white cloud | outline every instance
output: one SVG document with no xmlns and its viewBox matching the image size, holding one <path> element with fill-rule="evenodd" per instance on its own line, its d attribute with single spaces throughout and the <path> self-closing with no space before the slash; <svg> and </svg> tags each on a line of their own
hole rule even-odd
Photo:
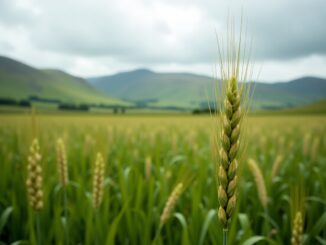
<svg viewBox="0 0 326 245">
<path fill-rule="evenodd" d="M 38 67 L 51 67 L 63 69 L 76 75 L 89 76 L 116 72 L 139 67 L 146 67 L 162 71 L 185 71 L 213 75 L 212 68 L 217 61 L 217 48 L 215 30 L 220 34 L 225 34 L 227 18 L 228 14 L 235 17 L 236 24 L 240 22 L 241 10 L 243 9 L 245 22 L 248 28 L 248 36 L 254 39 L 254 54 L 258 63 L 265 63 L 260 78 L 264 80 L 281 80 L 306 75 L 325 76 L 326 34 L 323 30 L 326 19 L 324 12 L 326 1 L 320 0 L 307 1 L 301 0 L 277 0 L 268 2 L 259 0 L 229 1 L 201 0 L 194 1 L 178 0 L 159 0 L 155 1 L 143 0 L 85 0 L 81 1 L 75 0 L 56 1 L 48 0 L 1 0 L 0 5 L 0 53 L 21 60 Z"/>
</svg>

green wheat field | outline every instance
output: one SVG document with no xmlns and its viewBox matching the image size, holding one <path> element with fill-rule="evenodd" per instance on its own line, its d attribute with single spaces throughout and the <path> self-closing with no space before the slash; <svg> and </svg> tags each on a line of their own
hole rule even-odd
<svg viewBox="0 0 326 245">
<path fill-rule="evenodd" d="M 217 118 L 209 116 L 171 115 L 162 116 L 158 115 L 139 116 L 135 115 L 116 116 L 94 115 L 32 115 L 26 114 L 17 115 L 1 114 L 0 122 L 0 244 L 101 244 L 192 244 L 196 245 L 211 244 L 222 244 L 223 230 L 217 216 L 218 206 L 216 172 L 216 154 L 218 150 L 214 140 L 219 132 L 220 124 Z M 303 244 L 326 244 L 326 115 L 271 115 L 257 116 L 249 115 L 244 122 L 244 129 L 241 135 L 243 144 L 239 160 L 239 176 L 237 205 L 229 228 L 228 244 L 292 244 L 295 215 L 300 212 L 303 224 Z M 43 208 L 38 211 L 30 208 L 26 184 L 28 159 L 33 138 L 39 139 L 42 173 Z M 102 197 L 98 207 L 94 207 L 93 176 L 97 153 L 103 156 L 104 165 Z M 58 160 L 57 141 L 61 137 L 66 153 L 68 181 L 64 187 L 61 183 L 58 171 Z M 163 223 L 162 214 L 169 199 L 171 205 Z M 181 191 L 173 193 L 179 183 L 183 183 Z M 249 162 L 255 162 L 256 171 L 249 167 Z"/>
</svg>

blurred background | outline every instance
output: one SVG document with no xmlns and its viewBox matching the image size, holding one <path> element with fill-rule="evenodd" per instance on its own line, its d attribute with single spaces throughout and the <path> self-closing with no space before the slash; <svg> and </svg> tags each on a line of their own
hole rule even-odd
<svg viewBox="0 0 326 245">
<path fill-rule="evenodd" d="M 1 0 L 0 5 L 0 95 L 1 111 L 24 111 L 33 104 L 40 111 L 54 112 L 61 111 L 83 111 L 104 113 L 163 112 L 189 112 L 198 113 L 207 111 L 208 103 L 212 104 L 215 99 L 211 89 L 219 78 L 217 36 L 225 37 L 228 27 L 228 19 L 233 18 L 236 27 L 240 27 L 242 15 L 243 30 L 249 47 L 251 42 L 251 59 L 255 64 L 252 82 L 257 82 L 251 108 L 257 111 L 308 111 L 320 112 L 325 111 L 326 85 L 326 35 L 324 23 L 326 23 L 326 2 L 322 0 L 306 1 L 279 0 L 267 2 L 256 0 L 236 1 L 136 0 L 107 1 L 101 0 L 69 1 Z"/>
</svg>

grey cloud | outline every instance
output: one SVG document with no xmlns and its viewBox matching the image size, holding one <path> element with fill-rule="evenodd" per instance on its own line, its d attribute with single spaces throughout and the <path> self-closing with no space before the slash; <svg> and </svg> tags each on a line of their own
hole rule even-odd
<svg viewBox="0 0 326 245">
<path fill-rule="evenodd" d="M 44 11 L 43 15 L 38 23 L 31 32 L 31 40 L 40 48 L 45 50 L 49 49 L 58 52 L 62 52 L 74 55 L 81 55 L 94 57 L 109 56 L 121 61 L 128 62 L 148 62 L 157 63 L 172 62 L 191 63 L 212 60 L 213 54 L 209 54 L 209 47 L 215 44 L 213 24 L 208 29 L 204 26 L 193 30 L 195 32 L 190 35 L 177 40 L 174 45 L 169 45 L 165 40 L 168 35 L 173 35 L 169 27 L 163 21 L 159 21 L 151 23 L 151 19 L 141 21 L 131 18 L 128 14 L 132 9 L 128 10 L 114 9 L 102 9 L 96 6 L 80 6 L 77 12 L 69 15 L 68 19 L 68 11 L 76 6 L 74 4 L 66 5 L 63 12 L 57 4 L 51 3 L 51 7 L 47 6 L 43 7 Z"/>
<path fill-rule="evenodd" d="M 231 0 L 227 6 L 226 4 L 221 8 L 221 1 L 206 1 L 197 5 L 213 18 L 217 18 L 224 23 L 227 18 L 227 12 L 219 13 L 214 10 L 230 8 L 229 14 L 234 17 L 235 15 L 239 19 L 241 15 L 241 10 L 243 10 L 244 19 L 248 27 L 248 34 L 254 39 L 254 52 L 259 59 L 291 59 L 298 58 L 315 54 L 326 55 L 326 29 L 325 25 L 326 21 L 326 1 L 322 0 L 313 0 L 309 1 L 303 0 L 285 0 L 264 1 L 250 0 L 242 2 Z"/>
<path fill-rule="evenodd" d="M 0 24 L 5 25 L 14 26 L 18 25 L 23 26 L 30 26 L 33 24 L 35 15 L 29 11 L 24 6 L 18 5 L 16 1 L 8 0 L 1 0 L 0 3 Z"/>
<path fill-rule="evenodd" d="M 0 40 L 0 50 L 5 50 L 10 51 L 14 50 L 14 46 L 9 42 L 4 40 Z"/>
<path fill-rule="evenodd" d="M 326 33 L 324 23 L 326 23 L 326 0 L 313 0 L 309 1 L 299 0 L 278 0 L 270 1 L 248 0 L 241 2 L 235 0 L 227 1 L 205 0 L 190 1 L 182 0 L 166 0 L 156 1 L 170 6 L 185 9 L 190 6 L 197 8 L 201 15 L 198 25 L 190 26 L 192 32 L 186 33 L 178 33 L 165 22 L 170 16 L 162 19 L 151 16 L 147 17 L 142 14 L 137 5 L 143 5 L 144 9 L 154 7 L 154 2 L 149 0 L 137 1 L 86 1 L 68 0 L 63 3 L 58 1 L 42 0 L 31 2 L 40 9 L 41 14 L 37 16 L 28 13 L 15 5 L 15 1 L 4 0 L 0 2 L 0 20 L 4 23 L 21 25 L 23 23 L 33 45 L 38 49 L 60 53 L 71 56 L 96 57 L 109 57 L 123 63 L 147 63 L 159 64 L 178 63 L 182 64 L 205 63 L 211 63 L 217 60 L 217 48 L 215 36 L 215 27 L 222 36 L 226 33 L 227 12 L 234 17 L 239 24 L 241 8 L 244 8 L 244 19 L 248 21 L 248 36 L 252 36 L 254 40 L 253 54 L 260 60 L 283 60 L 303 57 L 315 54 L 326 55 Z M 184 24 L 184 20 L 180 17 L 180 22 L 176 21 L 175 26 Z"/>
</svg>

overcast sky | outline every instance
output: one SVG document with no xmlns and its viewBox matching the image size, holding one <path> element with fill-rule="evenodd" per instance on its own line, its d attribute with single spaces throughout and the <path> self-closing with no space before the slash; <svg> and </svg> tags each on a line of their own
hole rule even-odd
<svg viewBox="0 0 326 245">
<path fill-rule="evenodd" d="M 252 54 L 257 70 L 262 69 L 259 78 L 264 81 L 280 81 L 310 75 L 326 77 L 326 0 L 275 0 L 271 1 L 251 0 L 238 1 L 199 0 L 195 1 L 177 0 L 68 0 L 61 1 L 47 0 L 0 0 L 0 54 L 14 58 L 40 68 L 58 68 L 79 76 L 96 76 L 145 67 L 158 71 L 182 71 L 210 75 L 214 75 L 213 68 L 218 63 L 216 34 L 222 36 L 226 34 L 228 14 L 235 17 L 236 23 L 240 23 L 241 7 L 247 28 L 247 35 L 254 40 Z"/>
</svg>

